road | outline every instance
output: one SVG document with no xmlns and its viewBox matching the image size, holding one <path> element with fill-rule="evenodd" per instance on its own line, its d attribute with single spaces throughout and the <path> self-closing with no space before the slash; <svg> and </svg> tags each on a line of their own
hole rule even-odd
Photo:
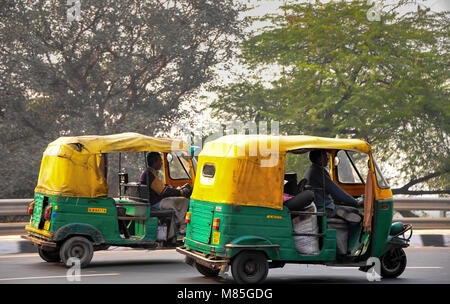
<svg viewBox="0 0 450 304">
<path fill-rule="evenodd" d="M 194 269 L 183 263 L 184 257 L 173 250 L 160 250 L 156 251 L 138 250 L 96 251 L 89 267 L 81 269 L 80 281 L 69 281 L 68 279 L 73 278 L 73 270 L 67 278 L 68 269 L 57 263 L 45 263 L 36 253 L 24 254 L 0 255 L 0 284 L 28 284 L 32 283 L 49 284 L 113 284 L 118 283 L 147 284 L 224 284 L 233 283 L 230 271 L 225 273 L 224 277 L 213 279 L 204 278 Z M 406 269 L 400 278 L 392 280 L 381 280 L 381 284 L 414 284 L 418 283 L 425 284 L 450 284 L 450 247 L 423 247 L 406 249 L 408 264 Z M 306 265 L 288 264 L 284 268 L 270 269 L 266 283 L 270 284 L 333 283 L 369 283 L 365 273 L 359 271 L 355 268 L 329 267 L 318 265 Z"/>
</svg>

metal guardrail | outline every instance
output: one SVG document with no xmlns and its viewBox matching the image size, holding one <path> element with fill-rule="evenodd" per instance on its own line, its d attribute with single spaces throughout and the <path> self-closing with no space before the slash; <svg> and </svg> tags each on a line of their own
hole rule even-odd
<svg viewBox="0 0 450 304">
<path fill-rule="evenodd" d="M 447 218 L 445 213 L 450 210 L 450 198 L 394 198 L 394 210 L 399 211 L 423 210 L 432 211 L 442 211 L 439 218 L 414 217 L 394 218 L 394 221 L 399 221 L 413 225 L 415 229 L 450 229 L 450 218 Z M 0 199 L 0 216 L 23 216 L 27 215 L 28 206 L 33 199 Z M 0 234 L 7 234 L 24 232 L 25 223 L 0 223 Z"/>
<path fill-rule="evenodd" d="M 32 201 L 34 199 L 0 199 L 0 216 L 16 216 L 27 215 L 28 206 Z"/>
<path fill-rule="evenodd" d="M 450 211 L 450 198 L 394 198 L 394 210 L 426 210 L 433 211 L 431 210 L 446 211 Z"/>
<path fill-rule="evenodd" d="M 446 212 L 450 211 L 450 198 L 394 198 L 394 210 L 399 211 L 440 211 L 440 217 L 436 218 L 424 217 L 414 217 L 394 218 L 394 221 L 400 221 L 404 223 L 411 224 L 416 229 L 450 229 L 450 218 L 446 218 Z"/>
</svg>

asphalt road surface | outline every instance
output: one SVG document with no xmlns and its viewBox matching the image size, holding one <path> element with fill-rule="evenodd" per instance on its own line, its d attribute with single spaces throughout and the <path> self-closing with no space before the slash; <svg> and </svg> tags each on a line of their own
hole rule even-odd
<svg viewBox="0 0 450 304">
<path fill-rule="evenodd" d="M 216 279 L 205 278 L 193 268 L 184 263 L 184 257 L 173 250 L 160 250 L 154 251 L 138 250 L 96 251 L 89 267 L 80 270 L 79 277 L 75 271 L 71 271 L 57 263 L 46 263 L 36 254 L 17 254 L 0 256 L 0 284 L 31 284 L 35 283 L 46 284 L 113 284 L 117 283 L 148 284 L 224 284 L 233 283 L 230 270 L 224 276 Z M 399 278 L 390 280 L 384 279 L 376 283 L 387 284 L 408 284 L 412 283 L 431 284 L 450 284 L 450 248 L 424 247 L 422 248 L 406 248 L 408 262 L 406 270 Z M 330 267 L 319 265 L 308 265 L 288 264 L 283 268 L 270 269 L 266 282 L 271 284 L 328 283 L 373 283 L 368 281 L 366 274 L 354 268 L 344 267 Z"/>
</svg>

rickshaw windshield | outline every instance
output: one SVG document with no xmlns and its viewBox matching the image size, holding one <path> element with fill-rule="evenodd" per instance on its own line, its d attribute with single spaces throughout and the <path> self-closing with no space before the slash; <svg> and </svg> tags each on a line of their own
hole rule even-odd
<svg viewBox="0 0 450 304">
<path fill-rule="evenodd" d="M 375 160 L 373 158 L 373 163 L 374 165 L 376 178 L 378 186 L 381 188 L 387 189 L 391 187 L 389 185 L 388 183 L 384 177 L 382 173 Z"/>
<path fill-rule="evenodd" d="M 190 174 L 190 170 L 189 159 L 187 153 L 183 152 L 178 152 L 176 153 L 170 153 L 170 158 L 168 154 L 169 165 L 168 163 L 170 177 L 173 179 L 189 179 L 191 178 Z"/>
<path fill-rule="evenodd" d="M 367 176 L 368 172 L 369 160 L 369 155 L 364 153 L 352 151 L 340 150 L 337 154 L 337 174 L 339 182 L 346 184 L 365 184 L 365 180 Z"/>
</svg>

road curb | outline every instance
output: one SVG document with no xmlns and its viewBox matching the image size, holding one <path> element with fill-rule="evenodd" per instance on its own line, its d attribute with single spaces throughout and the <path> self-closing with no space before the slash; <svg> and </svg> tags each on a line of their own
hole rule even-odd
<svg viewBox="0 0 450 304">
<path fill-rule="evenodd" d="M 423 234 L 421 235 L 413 235 L 410 241 L 410 247 L 450 247 L 450 235 L 446 234 Z"/>
<path fill-rule="evenodd" d="M 4 255 L 26 253 L 38 253 L 37 248 L 29 241 L 24 240 L 20 239 L 20 236 L 11 236 L 9 237 L 0 237 L 0 256 Z M 410 243 L 410 247 L 450 247 L 450 234 L 416 234 L 411 237 Z M 113 246 L 107 249 L 111 251 L 128 250 L 143 250 L 141 249 L 133 249 L 125 247 L 119 247 Z"/>
</svg>

